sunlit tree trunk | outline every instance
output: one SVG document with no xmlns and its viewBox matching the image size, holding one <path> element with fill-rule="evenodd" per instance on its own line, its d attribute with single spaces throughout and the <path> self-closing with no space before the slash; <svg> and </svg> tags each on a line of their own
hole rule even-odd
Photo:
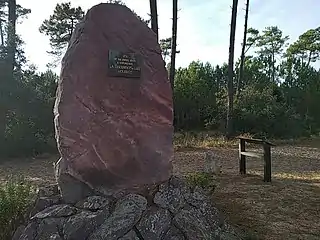
<svg viewBox="0 0 320 240">
<path fill-rule="evenodd" d="M 273 50 L 271 58 L 272 62 L 272 82 L 275 83 L 275 54 Z"/>
<path fill-rule="evenodd" d="M 0 18 L 0 34 L 1 46 L 4 46 L 4 37 L 3 28 L 2 21 Z"/>
</svg>

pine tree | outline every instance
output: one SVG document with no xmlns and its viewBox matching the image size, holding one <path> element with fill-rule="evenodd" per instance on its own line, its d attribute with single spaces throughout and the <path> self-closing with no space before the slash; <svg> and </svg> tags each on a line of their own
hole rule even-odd
<svg viewBox="0 0 320 240">
<path fill-rule="evenodd" d="M 49 53 L 56 57 L 56 60 L 60 59 L 64 49 L 66 48 L 68 44 L 76 25 L 83 19 L 84 15 L 84 11 L 80 7 L 72 8 L 70 2 L 66 3 L 57 4 L 55 8 L 54 13 L 47 19 L 43 22 L 39 29 L 40 32 L 50 37 L 50 45 L 52 49 Z"/>
</svg>

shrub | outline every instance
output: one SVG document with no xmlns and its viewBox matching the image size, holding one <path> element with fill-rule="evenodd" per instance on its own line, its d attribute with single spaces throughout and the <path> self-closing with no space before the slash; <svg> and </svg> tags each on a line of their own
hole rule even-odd
<svg viewBox="0 0 320 240">
<path fill-rule="evenodd" d="M 186 176 L 187 181 L 190 186 L 194 188 L 194 187 L 198 186 L 202 188 L 211 192 L 215 189 L 215 182 L 214 177 L 212 173 L 199 172 L 197 173 L 192 173 Z"/>
<path fill-rule="evenodd" d="M 294 112 L 292 108 L 282 101 L 280 97 L 276 94 L 274 89 L 270 88 L 266 88 L 262 90 L 257 89 L 253 87 L 247 87 L 242 93 L 240 97 L 235 102 L 235 109 L 234 116 L 235 128 L 239 134 L 240 133 L 248 132 L 260 138 L 269 137 L 284 138 L 294 136 L 301 136 L 305 129 L 299 115 Z"/>
<path fill-rule="evenodd" d="M 53 111 L 55 96 L 55 92 L 57 84 L 57 75 L 50 71 L 41 74 L 37 73 L 33 70 L 25 70 L 22 75 L 17 76 L 13 79 L 6 79 L 0 84 L 0 88 L 4 94 L 0 94 L 1 102 L 4 106 L 1 107 L 2 113 L 0 121 L 2 124 L 0 127 L 3 131 L 0 135 L 0 155 L 4 157 L 9 157 L 30 156 L 48 152 L 52 152 L 56 150 L 55 144 L 51 144 L 54 138 Z"/>
<path fill-rule="evenodd" d="M 17 227 L 24 219 L 24 215 L 29 206 L 34 195 L 34 190 L 29 183 L 22 179 L 12 179 L 0 185 L 0 230 L 1 228 L 0 235 L 0 239 L 6 240 L 7 239 L 11 239 L 12 235 L 14 231 Z"/>
</svg>

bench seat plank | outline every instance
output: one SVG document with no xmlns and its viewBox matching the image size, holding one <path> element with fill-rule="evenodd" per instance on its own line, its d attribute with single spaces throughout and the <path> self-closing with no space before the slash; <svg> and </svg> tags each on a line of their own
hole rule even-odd
<svg viewBox="0 0 320 240">
<path fill-rule="evenodd" d="M 240 152 L 240 154 L 246 156 L 259 158 L 263 158 L 264 155 L 262 153 L 248 152 L 242 152 L 244 151 Z"/>
</svg>

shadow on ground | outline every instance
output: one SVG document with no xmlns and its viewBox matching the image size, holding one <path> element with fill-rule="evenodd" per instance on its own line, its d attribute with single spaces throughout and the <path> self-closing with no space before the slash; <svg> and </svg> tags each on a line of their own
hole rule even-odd
<svg viewBox="0 0 320 240">
<path fill-rule="evenodd" d="M 262 180 L 262 175 L 247 175 L 243 176 L 232 174 L 224 174 L 216 178 L 217 186 L 213 199 L 217 205 L 230 219 L 232 223 L 237 225 L 243 229 L 249 230 L 260 239 L 320 239 L 320 235 L 319 231 L 320 227 L 319 216 L 320 209 L 319 200 L 320 193 L 319 180 L 310 181 L 275 177 L 271 183 L 264 183 Z"/>
<path fill-rule="evenodd" d="M 285 145 L 273 149 L 272 157 L 273 165 L 272 183 L 267 183 L 263 182 L 263 160 L 252 158 L 247 158 L 248 175 L 239 175 L 238 156 L 238 151 L 235 149 L 223 149 L 219 148 L 209 149 L 215 152 L 218 160 L 222 166 L 222 174 L 214 177 L 217 186 L 213 195 L 213 200 L 217 206 L 221 209 L 234 225 L 237 225 L 244 230 L 251 233 L 258 239 L 278 240 L 289 239 L 320 239 L 320 225 L 319 218 L 320 206 L 319 202 L 320 194 L 320 148 L 319 147 L 305 145 L 301 146 L 295 146 Z M 196 171 L 202 171 L 204 166 L 204 150 L 178 152 L 175 157 L 174 166 L 174 170 L 178 173 L 184 175 Z M 256 148 L 250 150 L 257 151 L 262 151 Z"/>
</svg>

